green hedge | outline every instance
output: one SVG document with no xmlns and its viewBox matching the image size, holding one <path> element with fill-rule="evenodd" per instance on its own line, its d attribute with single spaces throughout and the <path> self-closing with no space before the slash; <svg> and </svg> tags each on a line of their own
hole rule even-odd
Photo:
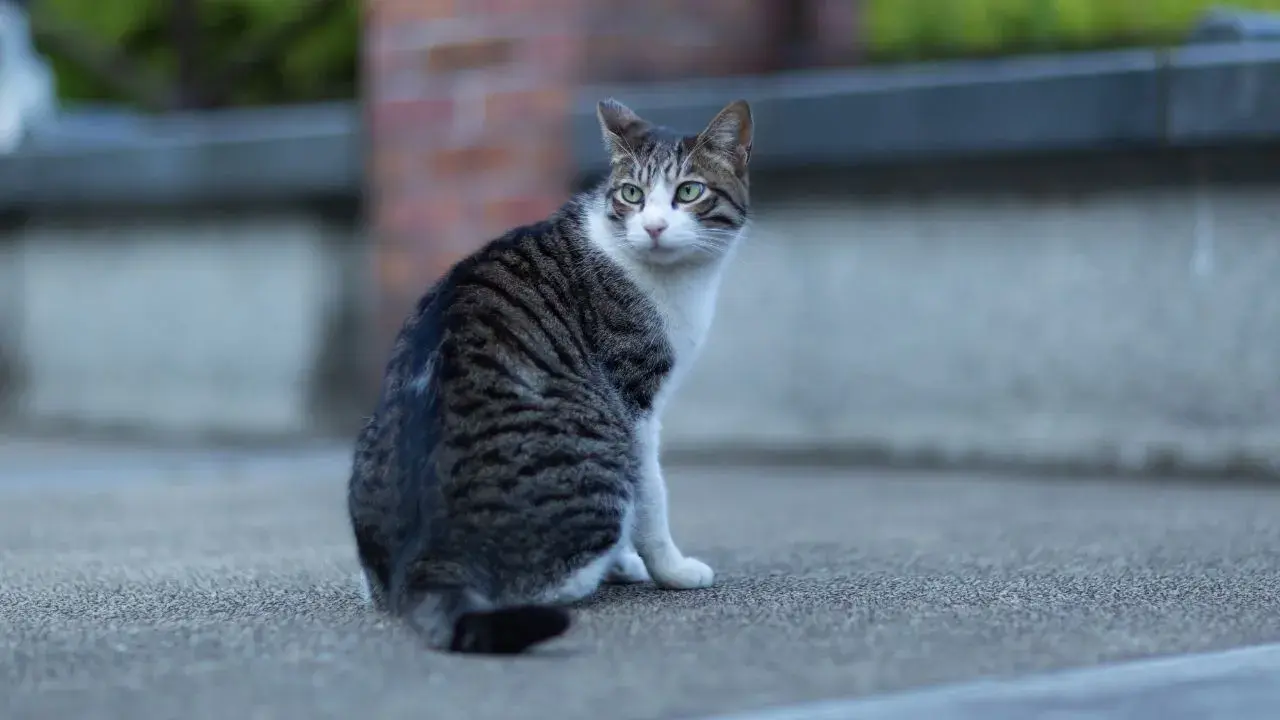
<svg viewBox="0 0 1280 720">
<path fill-rule="evenodd" d="M 896 61 L 989 56 L 1042 51 L 1065 51 L 1179 43 L 1205 10 L 1219 6 L 1261 10 L 1280 10 L 1280 0 L 1230 0 L 1221 3 L 1210 0 L 864 0 L 866 22 L 863 37 L 870 58 L 875 61 Z"/>
<path fill-rule="evenodd" d="M 282 61 L 257 67 L 233 89 L 232 103 L 242 105 L 310 101 L 353 97 L 355 93 L 361 0 L 343 0 L 339 8 L 282 52 Z M 175 80 L 178 62 L 170 27 L 170 0 L 33 0 L 43 13 L 81 30 L 101 45 L 116 48 L 155 77 L 168 82 Z M 201 24 L 200 57 L 204 69 L 215 73 L 257 38 L 295 17 L 311 0 L 199 0 L 198 9 Z M 77 66 L 38 42 L 53 64 L 63 100 L 121 100 L 116 91 L 93 72 Z"/>
<path fill-rule="evenodd" d="M 863 0 L 864 20 L 861 39 L 871 61 L 886 62 L 1001 55 L 1023 52 L 1095 49 L 1180 42 L 1203 11 L 1220 4 L 1211 0 Z M 338 10 L 284 52 L 282 61 L 255 68 L 235 89 L 231 101 L 240 105 L 299 102 L 353 97 L 356 91 L 357 61 L 360 37 L 361 0 L 343 0 Z M 176 74 L 177 58 L 169 25 L 170 0 L 34 0 L 43 12 L 75 26 L 101 44 L 120 49 L 154 77 L 171 82 Z M 199 0 L 202 66 L 215 72 L 255 39 L 295 16 L 310 0 Z M 121 100 L 118 92 L 92 72 L 79 67 L 40 43 L 53 62 L 61 97 L 66 100 Z M 1280 0 L 1227 0 L 1232 7 L 1280 11 Z"/>
</svg>

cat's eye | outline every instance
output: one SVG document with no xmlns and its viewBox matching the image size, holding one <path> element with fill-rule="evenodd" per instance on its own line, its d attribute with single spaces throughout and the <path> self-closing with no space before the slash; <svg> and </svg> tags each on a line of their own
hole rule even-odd
<svg viewBox="0 0 1280 720">
<path fill-rule="evenodd" d="M 637 204 L 641 202 L 644 196 L 643 191 L 637 186 L 629 183 L 622 185 L 619 189 L 619 196 L 625 202 L 632 204 Z"/>
<path fill-rule="evenodd" d="M 703 183 L 690 181 L 682 184 L 677 188 L 676 195 L 676 199 L 682 203 L 689 203 L 694 201 L 701 197 L 705 192 L 706 188 Z"/>
</svg>

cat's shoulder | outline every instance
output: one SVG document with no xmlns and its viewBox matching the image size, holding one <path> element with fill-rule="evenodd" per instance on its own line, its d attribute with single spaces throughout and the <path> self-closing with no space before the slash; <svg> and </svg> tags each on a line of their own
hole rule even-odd
<svg viewBox="0 0 1280 720">
<path fill-rule="evenodd" d="M 418 299 L 412 315 L 428 315 L 434 310 L 438 310 L 442 302 L 446 304 L 456 293 L 487 268 L 517 253 L 526 252 L 537 247 L 540 237 L 549 233 L 542 222 L 513 228 L 501 235 L 490 239 L 466 255 L 456 261 L 429 286 Z"/>
</svg>

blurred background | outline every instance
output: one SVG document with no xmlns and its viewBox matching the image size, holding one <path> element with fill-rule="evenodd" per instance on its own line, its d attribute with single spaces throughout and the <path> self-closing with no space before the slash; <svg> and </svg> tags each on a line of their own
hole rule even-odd
<svg viewBox="0 0 1280 720">
<path fill-rule="evenodd" d="M 131 437 L 164 442 L 347 440 L 371 405 L 389 340 L 414 298 L 454 260 L 511 225 L 539 219 L 603 169 L 594 102 L 613 95 L 653 120 L 696 131 L 729 99 L 749 98 L 756 112 L 753 233 L 727 277 L 710 343 L 665 425 L 669 453 L 691 459 L 763 455 L 874 463 L 975 464 L 1261 474 L 1280 471 L 1280 0 L 1217 4 L 1200 0 L 591 0 L 0 0 L 0 427 L 8 436 Z"/>
</svg>

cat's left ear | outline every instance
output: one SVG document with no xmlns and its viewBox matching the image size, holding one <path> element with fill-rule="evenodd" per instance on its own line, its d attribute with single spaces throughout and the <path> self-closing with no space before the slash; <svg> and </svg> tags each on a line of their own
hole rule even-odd
<svg viewBox="0 0 1280 720">
<path fill-rule="evenodd" d="M 609 98 L 598 103 L 597 113 L 606 149 L 614 159 L 632 152 L 637 143 L 650 128 L 650 124 L 625 105 L 615 99 Z"/>
<path fill-rule="evenodd" d="M 753 139 L 753 121 L 751 109 L 747 101 L 742 99 L 732 102 L 720 111 L 699 136 L 705 145 L 729 156 L 732 160 L 736 171 L 740 175 L 745 173 L 751 156 Z"/>
</svg>

